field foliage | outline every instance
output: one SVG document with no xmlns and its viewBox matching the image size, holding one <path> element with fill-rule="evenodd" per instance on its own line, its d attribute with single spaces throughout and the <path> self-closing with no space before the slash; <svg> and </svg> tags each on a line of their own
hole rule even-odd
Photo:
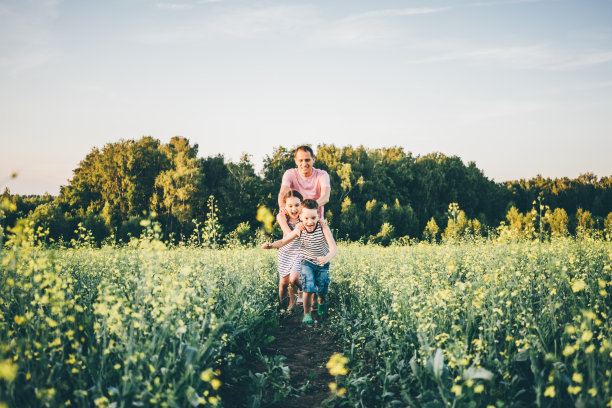
<svg viewBox="0 0 612 408">
<path fill-rule="evenodd" d="M 611 325 L 612 243 L 587 237 L 557 238 L 547 242 L 511 242 L 477 241 L 382 248 L 374 246 L 344 245 L 332 263 L 330 295 L 331 317 L 325 323 L 335 331 L 347 357 L 347 375 L 338 375 L 335 384 L 348 392 L 329 399 L 328 405 L 368 407 L 389 406 L 442 407 L 563 406 L 594 407 L 611 406 L 612 329 Z M 43 249 L 22 244 L 2 249 L 0 275 L 0 406 L 224 406 L 223 390 L 241 379 L 263 379 L 259 376 L 238 377 L 245 365 L 274 334 L 276 315 L 276 253 L 253 249 L 169 249 L 156 239 L 143 239 L 127 247 Z M 264 403 L 250 398 L 251 406 Z"/>
</svg>

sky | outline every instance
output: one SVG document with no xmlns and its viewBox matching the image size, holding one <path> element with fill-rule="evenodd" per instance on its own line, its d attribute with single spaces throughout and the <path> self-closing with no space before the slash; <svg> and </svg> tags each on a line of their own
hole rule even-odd
<svg viewBox="0 0 612 408">
<path fill-rule="evenodd" d="M 380 0 L 376 1 L 114 0 L 97 1 L 51 0 L 0 0 L 0 189 L 9 188 L 12 193 L 56 195 L 88 152 L 109 142 L 151 136 L 165 143 L 178 134 L 199 145 L 200 157 L 222 154 L 229 160 L 237 160 L 246 152 L 258 169 L 275 147 L 325 143 L 373 148 L 399 146 L 416 156 L 436 152 L 460 156 L 466 163 L 473 160 L 486 176 L 498 182 L 536 176 L 573 178 L 590 171 L 601 177 L 612 175 L 612 0 Z"/>
</svg>

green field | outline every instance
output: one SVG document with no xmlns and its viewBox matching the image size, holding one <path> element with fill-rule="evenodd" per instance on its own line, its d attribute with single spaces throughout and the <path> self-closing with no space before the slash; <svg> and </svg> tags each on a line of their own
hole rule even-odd
<svg viewBox="0 0 612 408">
<path fill-rule="evenodd" d="M 348 360 L 348 374 L 336 376 L 337 390 L 326 403 L 331 406 L 498 407 L 551 406 L 612 407 L 611 371 L 612 367 L 612 242 L 583 237 L 521 242 L 481 241 L 438 245 L 422 244 L 402 247 L 342 246 L 332 262 L 330 296 L 331 317 L 324 323 L 334 330 Z M 256 249 L 215 249 L 167 248 L 157 241 L 141 240 L 138 245 L 120 248 L 43 249 L 32 247 L 6 248 L 1 251 L 0 284 L 0 407 L 51 406 L 117 406 L 224 406 L 223 387 L 242 383 L 252 393 L 259 387 L 283 387 L 272 378 L 274 370 L 249 375 L 260 348 L 273 338 L 277 319 L 277 281 L 275 253 Z"/>
</svg>

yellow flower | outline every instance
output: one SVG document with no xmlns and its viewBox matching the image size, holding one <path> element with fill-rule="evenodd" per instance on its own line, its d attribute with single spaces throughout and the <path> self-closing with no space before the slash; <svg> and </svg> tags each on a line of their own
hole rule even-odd
<svg viewBox="0 0 612 408">
<path fill-rule="evenodd" d="M 582 341 L 586 342 L 590 341 L 593 337 L 593 332 L 589 330 L 588 330 L 584 332 L 583 331 L 581 338 Z"/>
<path fill-rule="evenodd" d="M 11 361 L 11 359 L 7 359 L 0 363 L 0 378 L 5 380 L 6 382 L 11 383 L 15 379 L 18 370 L 18 366 Z"/>
<path fill-rule="evenodd" d="M 15 324 L 16 322 L 19 326 L 20 325 L 26 322 L 27 319 L 23 316 L 17 316 L 17 314 L 14 318 Z"/>
<path fill-rule="evenodd" d="M 214 377 L 213 369 L 209 368 L 207 369 L 201 373 L 201 380 L 205 382 L 210 382 Z"/>
<path fill-rule="evenodd" d="M 584 290 L 586 287 L 586 283 L 583 281 L 585 280 L 578 280 L 571 284 L 572 290 L 574 293 Z"/>
<path fill-rule="evenodd" d="M 555 391 L 555 386 L 553 385 L 551 385 L 547 387 L 543 394 L 545 397 L 554 398 L 556 394 Z"/>
<path fill-rule="evenodd" d="M 574 353 L 574 351 L 575 351 L 573 347 L 569 345 L 566 345 L 563 351 L 562 350 L 562 354 L 566 357 Z"/>
<path fill-rule="evenodd" d="M 213 389 L 216 390 L 220 388 L 222 384 L 221 381 L 215 378 L 211 380 L 210 383 Z"/>
<path fill-rule="evenodd" d="M 104 396 L 97 398 L 94 401 L 96 407 L 100 408 L 104 408 L 108 406 L 109 402 L 108 398 Z"/>
<path fill-rule="evenodd" d="M 451 392 L 453 392 L 456 396 L 460 396 L 462 393 L 462 387 L 459 385 L 456 384 L 451 387 Z"/>
<path fill-rule="evenodd" d="M 345 394 L 346 393 L 346 389 L 344 387 L 338 389 L 338 387 L 336 383 L 334 382 L 330 382 L 328 385 L 331 392 L 337 396 L 341 396 Z"/>
<path fill-rule="evenodd" d="M 330 358 L 326 365 L 328 369 L 330 374 L 334 376 L 339 375 L 345 375 L 348 373 L 348 369 L 345 366 L 346 363 L 348 363 L 348 358 L 339 353 L 334 353 Z"/>
<path fill-rule="evenodd" d="M 581 373 L 574 373 L 572 376 L 572 381 L 576 382 L 577 383 L 582 383 L 583 381 L 583 377 Z"/>
<path fill-rule="evenodd" d="M 211 405 L 216 406 L 218 404 L 219 398 L 214 396 L 212 396 L 208 398 L 208 401 Z"/>
<path fill-rule="evenodd" d="M 477 394 L 479 394 L 483 392 L 484 390 L 484 385 L 480 384 L 477 384 L 474 388 L 474 392 Z"/>
<path fill-rule="evenodd" d="M 46 321 L 49 326 L 49 327 L 53 328 L 58 326 L 58 323 L 54 320 L 48 317 L 47 316 Z"/>
<path fill-rule="evenodd" d="M 592 396 L 590 397 L 595 397 L 597 394 L 597 389 L 593 387 L 588 390 L 588 393 Z"/>
<path fill-rule="evenodd" d="M 581 386 L 568 386 L 568 388 L 567 389 L 570 394 L 578 394 L 581 390 L 582 389 Z"/>
</svg>

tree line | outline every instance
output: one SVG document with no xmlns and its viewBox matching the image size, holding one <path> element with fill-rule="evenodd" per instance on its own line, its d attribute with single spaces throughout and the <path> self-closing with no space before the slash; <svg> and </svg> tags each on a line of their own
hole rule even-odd
<svg viewBox="0 0 612 408">
<path fill-rule="evenodd" d="M 69 242 L 82 230 L 87 230 L 97 243 L 107 240 L 127 242 L 130 238 L 140 236 L 144 220 L 155 214 L 166 239 L 176 242 L 213 233 L 219 242 L 224 236 L 243 242 L 251 240 L 260 224 L 262 208 L 277 212 L 276 198 L 284 171 L 295 166 L 292 147 L 277 146 L 265 159 L 259 175 L 247 153 L 237 161 L 229 161 L 223 155 L 199 156 L 199 146 L 178 135 L 165 144 L 151 137 L 109 143 L 101 148 L 95 148 L 79 163 L 67 185 L 61 187 L 59 197 L 12 195 L 6 188 L 3 194 L 0 224 L 13 229 L 29 223 L 33 231 L 43 231 L 46 240 Z M 535 177 L 531 179 L 497 183 L 486 177 L 473 161 L 466 164 L 458 157 L 436 153 L 417 157 L 400 147 L 370 149 L 362 146 L 356 147 L 326 144 L 317 146 L 315 167 L 329 172 L 332 187 L 330 201 L 326 206 L 326 218 L 339 239 L 362 240 L 385 243 L 397 238 L 436 239 L 442 235 L 470 233 L 488 235 L 502 226 L 525 229 L 527 224 L 537 222 L 541 230 L 575 232 L 583 224 L 595 229 L 605 229 L 612 221 L 612 176 L 598 177 L 588 172 L 575 179 Z M 537 218 L 530 216 L 537 206 Z"/>
</svg>

